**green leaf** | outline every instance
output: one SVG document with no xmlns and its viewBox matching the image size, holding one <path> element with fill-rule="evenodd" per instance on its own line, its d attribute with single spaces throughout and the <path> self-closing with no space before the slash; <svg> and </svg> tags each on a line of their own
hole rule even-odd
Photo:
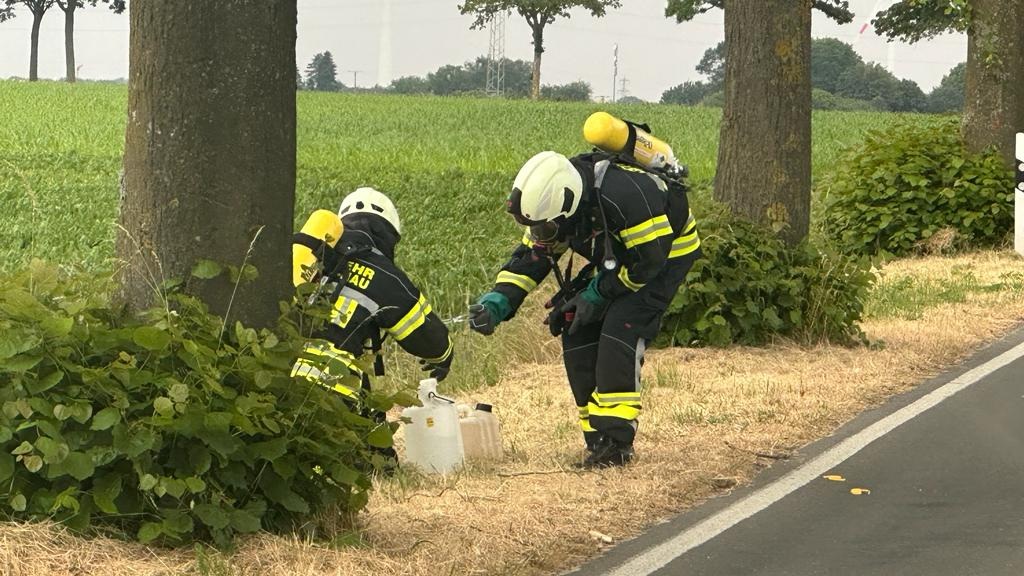
<svg viewBox="0 0 1024 576">
<path fill-rule="evenodd" d="M 169 494 L 179 500 L 187 488 L 186 482 L 176 478 L 165 477 L 160 480 L 160 482 L 167 494 Z"/>
<path fill-rule="evenodd" d="M 64 373 L 58 370 L 36 380 L 26 380 L 25 385 L 27 390 L 31 393 L 35 395 L 39 394 L 48 390 L 59 384 L 64 377 Z"/>
<path fill-rule="evenodd" d="M 120 421 L 120 411 L 116 408 L 112 407 L 108 407 L 103 409 L 94 416 L 90 430 L 99 431 L 106 430 L 108 429 Z"/>
<path fill-rule="evenodd" d="M 240 533 L 253 533 L 258 531 L 262 528 L 260 518 L 245 510 L 233 510 L 230 515 L 230 524 L 233 529 Z"/>
<path fill-rule="evenodd" d="M 98 479 L 94 482 L 92 491 L 93 501 L 100 510 L 107 514 L 118 514 L 119 511 L 115 503 L 116 498 L 119 496 L 122 490 L 122 479 L 120 474 L 112 473 Z"/>
<path fill-rule="evenodd" d="M 367 437 L 367 443 L 371 446 L 377 448 L 390 448 L 393 444 L 393 435 L 391 429 L 386 425 L 378 425 Z"/>
<path fill-rule="evenodd" d="M 153 541 L 163 534 L 162 524 L 153 522 L 144 522 L 140 528 L 137 535 L 138 540 L 143 543 L 149 543 Z"/>
<path fill-rule="evenodd" d="M 288 439 L 282 437 L 276 439 L 264 442 L 256 443 L 250 446 L 252 453 L 264 460 L 273 461 L 287 453 Z"/>
<path fill-rule="evenodd" d="M 32 444 L 27 441 L 22 441 L 20 445 L 15 448 L 10 454 L 17 455 L 22 455 L 31 453 L 33 450 Z"/>
<path fill-rule="evenodd" d="M 207 503 L 196 505 L 192 512 L 206 525 L 217 530 L 225 528 L 230 524 L 230 518 L 219 506 Z"/>
<path fill-rule="evenodd" d="M 67 444 L 63 443 L 59 443 L 48 437 L 44 436 L 36 439 L 34 446 L 41 453 L 46 464 L 56 464 L 61 462 L 68 457 L 70 450 Z"/>
<path fill-rule="evenodd" d="M 43 459 L 37 455 L 30 455 L 24 457 L 23 462 L 27 470 L 33 473 L 38 472 L 42 467 L 44 463 Z"/>
<path fill-rule="evenodd" d="M 82 481 L 93 476 L 95 469 L 92 458 L 88 454 L 81 452 L 71 452 L 67 457 L 64 463 L 64 467 L 68 474 L 77 480 Z"/>
<path fill-rule="evenodd" d="M 150 351 L 160 351 L 167 347 L 170 343 L 172 338 L 170 334 L 157 328 L 150 326 L 142 326 L 134 330 L 132 336 L 134 343 Z"/>
<path fill-rule="evenodd" d="M 172 416 L 174 413 L 174 404 L 171 399 L 164 397 L 158 397 L 153 401 L 154 410 L 159 414 L 165 416 Z"/>
<path fill-rule="evenodd" d="M 286 481 L 275 472 L 267 470 L 260 479 L 260 487 L 265 495 L 273 501 L 280 504 L 290 511 L 305 514 L 309 513 L 309 505 L 298 494 L 291 490 Z"/>
<path fill-rule="evenodd" d="M 0 483 L 4 482 L 14 474 L 15 466 L 15 460 L 13 456 L 9 454 L 0 452 Z"/>
<path fill-rule="evenodd" d="M 188 399 L 189 393 L 188 385 L 178 382 L 171 386 L 168 392 L 169 397 L 175 402 L 179 403 L 184 402 Z"/>
<path fill-rule="evenodd" d="M 156 487 L 158 481 L 156 477 L 151 474 L 147 473 L 140 478 L 139 484 L 139 488 L 144 491 L 149 491 Z"/>
<path fill-rule="evenodd" d="M 217 263 L 213 261 L 205 259 L 199 259 L 192 269 L 191 274 L 194 277 L 202 279 L 211 279 L 217 277 L 223 272 L 223 268 Z"/>
<path fill-rule="evenodd" d="M 19 512 L 24 512 L 27 507 L 27 502 L 26 498 L 23 494 L 19 493 L 10 498 L 9 504 L 14 511 Z"/>
<path fill-rule="evenodd" d="M 185 483 L 189 491 L 194 494 L 198 494 L 206 490 L 207 486 L 205 482 L 201 479 L 197 477 L 190 477 L 185 479 Z"/>
</svg>

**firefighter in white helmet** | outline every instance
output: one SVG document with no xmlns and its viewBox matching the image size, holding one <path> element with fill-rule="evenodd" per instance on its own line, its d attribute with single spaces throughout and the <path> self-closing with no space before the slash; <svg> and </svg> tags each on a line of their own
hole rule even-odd
<svg viewBox="0 0 1024 576">
<path fill-rule="evenodd" d="M 701 250 L 684 183 L 667 175 L 647 171 L 640 166 L 603 153 L 586 154 L 570 158 L 549 150 L 529 158 L 516 177 L 506 210 L 527 229 L 521 243 L 498 274 L 494 287 L 470 307 L 470 327 L 485 335 L 493 333 L 499 323 L 509 320 L 536 286 L 554 270 L 561 288 L 549 304 L 551 311 L 547 320 L 552 334 L 562 336 L 564 362 L 589 454 L 583 464 L 589 468 L 628 464 L 634 455 L 633 444 L 641 410 L 640 371 L 647 343 L 657 335 L 662 316 Z M 571 257 L 564 273 L 558 267 L 558 259 L 569 250 L 589 261 L 573 277 Z"/>
<path fill-rule="evenodd" d="M 311 342 L 293 368 L 293 375 L 313 380 L 343 395 L 358 405 L 362 389 L 369 389 L 370 378 L 356 361 L 366 353 L 374 354 L 378 373 L 384 372 L 379 353 L 384 335 L 390 336 L 406 351 L 420 358 L 425 371 L 440 381 L 448 375 L 453 357 L 453 346 L 447 327 L 436 315 L 420 290 L 394 262 L 395 250 L 401 236 L 401 225 L 396 207 L 388 197 L 375 189 L 363 187 L 346 196 L 341 203 L 338 214 L 345 228 L 331 256 L 340 255 L 344 262 L 335 278 L 328 278 L 331 287 L 332 316 L 318 342 Z M 352 381 L 361 382 L 358 386 L 351 386 Z M 354 375 L 359 378 L 345 378 Z"/>
</svg>

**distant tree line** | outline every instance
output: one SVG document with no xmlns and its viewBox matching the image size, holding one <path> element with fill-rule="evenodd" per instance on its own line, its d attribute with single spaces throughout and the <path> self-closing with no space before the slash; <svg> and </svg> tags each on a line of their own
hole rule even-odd
<svg viewBox="0 0 1024 576">
<path fill-rule="evenodd" d="M 488 58 L 482 56 L 461 65 L 444 65 L 424 77 L 416 76 L 405 76 L 393 80 L 389 86 L 363 89 L 367 91 L 403 94 L 430 94 L 442 96 L 469 95 L 483 95 L 486 89 Z M 315 55 L 306 67 L 303 74 L 296 65 L 296 87 L 301 90 L 330 91 L 350 90 L 337 79 L 337 66 L 332 54 L 328 51 Z M 503 61 L 504 81 L 504 96 L 510 98 L 530 98 L 532 87 L 533 65 L 527 61 L 506 59 Z M 557 101 L 589 101 L 592 96 L 592 87 L 582 80 L 561 85 L 544 85 L 541 89 L 541 99 Z"/>
<path fill-rule="evenodd" d="M 914 81 L 897 77 L 880 65 L 873 63 L 866 63 L 851 45 L 834 38 L 821 38 L 812 40 L 811 51 L 812 100 L 814 108 L 825 109 L 947 113 L 962 111 L 964 100 L 964 64 L 954 67 L 930 94 L 925 94 Z M 665 91 L 661 99 L 662 103 L 693 105 L 722 106 L 723 98 L 726 45 L 722 42 L 706 51 L 696 70 L 703 76 L 703 80 L 684 82 Z"/>
</svg>

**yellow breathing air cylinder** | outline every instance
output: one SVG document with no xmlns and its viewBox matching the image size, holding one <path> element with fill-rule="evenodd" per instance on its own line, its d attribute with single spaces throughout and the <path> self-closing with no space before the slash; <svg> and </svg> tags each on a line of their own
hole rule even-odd
<svg viewBox="0 0 1024 576">
<path fill-rule="evenodd" d="M 651 169 L 660 169 L 679 170 L 679 164 L 670 145 L 636 126 L 602 111 L 594 113 L 586 120 L 583 130 L 586 141 L 597 148 L 612 154 L 623 153 L 630 155 L 640 164 Z M 625 149 L 632 143 L 632 150 Z"/>
<path fill-rule="evenodd" d="M 343 225 L 337 214 L 327 210 L 319 209 L 312 213 L 301 229 L 301 233 L 326 242 L 329 246 L 334 247 L 341 236 L 343 231 Z M 303 244 L 293 243 L 292 251 L 293 257 L 293 282 L 295 287 L 313 280 L 317 258 L 311 249 Z"/>
</svg>

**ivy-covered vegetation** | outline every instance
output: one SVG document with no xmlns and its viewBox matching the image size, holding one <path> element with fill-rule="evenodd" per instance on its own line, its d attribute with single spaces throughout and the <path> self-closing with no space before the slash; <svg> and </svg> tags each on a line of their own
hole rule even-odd
<svg viewBox="0 0 1024 576">
<path fill-rule="evenodd" d="M 372 470 L 388 462 L 373 450 L 391 447 L 393 424 L 381 423 L 343 401 L 340 395 L 288 375 L 310 331 L 327 311 L 285 309 L 276 330 L 253 330 L 210 314 L 202 303 L 169 286 L 164 306 L 135 316 L 109 306 L 109 281 L 69 274 L 36 261 L 20 273 L 0 278 L 0 511 L 14 519 L 54 519 L 80 531 L 113 530 L 146 541 L 174 545 L 199 540 L 228 544 L 234 534 L 259 531 L 291 532 L 310 525 L 317 515 L 350 515 L 366 505 Z M 368 394 L 364 408 L 380 411 L 415 401 L 406 394 Z M 219 270 L 207 262 L 194 272 L 205 277 Z"/>
</svg>

